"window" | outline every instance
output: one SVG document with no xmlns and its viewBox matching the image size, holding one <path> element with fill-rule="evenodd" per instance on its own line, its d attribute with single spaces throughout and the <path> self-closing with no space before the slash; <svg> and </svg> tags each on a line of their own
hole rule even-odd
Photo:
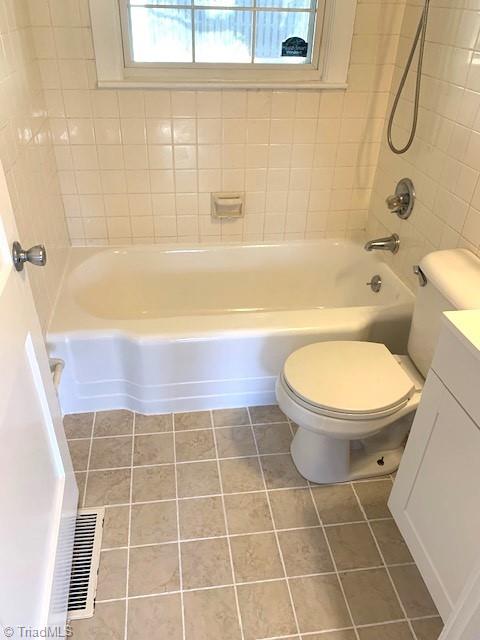
<svg viewBox="0 0 480 640">
<path fill-rule="evenodd" d="M 157 0 L 147 3 L 140 0 L 123 0 L 122 5 L 122 23 L 128 66 L 140 63 L 267 64 L 310 64 L 312 60 L 314 36 L 316 32 L 317 20 L 321 23 L 323 16 L 323 7 L 317 7 L 317 0 L 190 0 Z"/>
<path fill-rule="evenodd" d="M 296 88 L 345 87 L 357 0 L 90 0 L 90 4 L 99 86 L 222 87 L 292 87 Z"/>
</svg>

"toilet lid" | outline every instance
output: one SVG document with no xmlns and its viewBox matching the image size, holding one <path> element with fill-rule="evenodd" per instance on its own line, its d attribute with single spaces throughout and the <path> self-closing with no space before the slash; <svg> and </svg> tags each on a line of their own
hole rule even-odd
<svg viewBox="0 0 480 640">
<path fill-rule="evenodd" d="M 390 410 L 394 411 L 409 400 L 414 391 L 414 384 L 391 353 L 383 344 L 353 341 L 332 341 L 313 344 L 300 349 L 291 354 L 286 361 L 283 372 L 284 378 L 291 390 L 308 403 L 329 412 L 350 414 L 373 415 Z"/>
</svg>

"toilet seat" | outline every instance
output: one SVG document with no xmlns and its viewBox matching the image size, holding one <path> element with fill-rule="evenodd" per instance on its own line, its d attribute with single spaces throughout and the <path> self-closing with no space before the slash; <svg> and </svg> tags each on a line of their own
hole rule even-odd
<svg viewBox="0 0 480 640">
<path fill-rule="evenodd" d="M 411 377 L 405 372 L 400 363 L 383 344 L 355 341 L 332 341 L 308 345 L 292 353 L 286 361 L 283 370 L 282 379 L 288 390 L 303 407 L 317 414 L 344 420 L 365 420 L 382 418 L 397 412 L 407 404 L 415 392 L 415 384 Z"/>
</svg>

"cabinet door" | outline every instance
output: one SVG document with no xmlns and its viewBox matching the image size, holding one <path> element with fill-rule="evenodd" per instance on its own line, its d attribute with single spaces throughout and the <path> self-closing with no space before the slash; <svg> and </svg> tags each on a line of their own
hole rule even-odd
<svg viewBox="0 0 480 640">
<path fill-rule="evenodd" d="M 421 401 L 389 502 L 389 506 L 444 620 L 448 617 L 478 559 L 478 545 L 480 526 L 480 430 L 432 370 L 428 376 Z"/>
</svg>

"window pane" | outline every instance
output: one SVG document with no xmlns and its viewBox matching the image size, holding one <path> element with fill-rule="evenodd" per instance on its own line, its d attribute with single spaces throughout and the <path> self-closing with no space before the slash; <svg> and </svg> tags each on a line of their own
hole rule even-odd
<svg viewBox="0 0 480 640">
<path fill-rule="evenodd" d="M 199 5 L 211 7 L 219 7 L 217 6 L 226 7 L 249 7 L 253 6 L 253 0 L 193 0 L 194 4 L 198 6 Z"/>
<path fill-rule="evenodd" d="M 255 62 L 259 63 L 288 64 L 304 64 L 310 62 L 310 53 L 311 43 L 308 43 L 310 19 L 314 20 L 314 14 L 306 12 L 282 12 L 258 11 L 257 16 Z M 296 42 L 292 40 L 287 41 L 292 38 L 298 38 Z M 284 55 L 282 55 L 282 43 L 284 46 Z M 295 51 L 302 55 L 294 55 Z M 302 48 L 302 41 L 306 44 Z"/>
<path fill-rule="evenodd" d="M 251 47 L 252 15 L 251 11 L 241 11 L 208 9 L 195 11 L 195 62 L 236 63 L 246 63 L 251 62 Z"/>
<path fill-rule="evenodd" d="M 314 2 L 312 7 L 312 0 L 257 0 L 257 6 L 260 7 L 285 8 L 286 9 L 310 9 L 316 7 L 316 2 Z"/>
<path fill-rule="evenodd" d="M 149 1 L 141 0 L 130 0 L 130 5 L 133 7 L 143 7 L 153 5 L 191 5 L 191 0 L 153 0 Z"/>
<path fill-rule="evenodd" d="M 134 62 L 192 62 L 192 28 L 191 11 L 186 9 L 166 8 L 168 9 L 138 8 L 132 7 L 131 12 L 133 52 Z"/>
</svg>

